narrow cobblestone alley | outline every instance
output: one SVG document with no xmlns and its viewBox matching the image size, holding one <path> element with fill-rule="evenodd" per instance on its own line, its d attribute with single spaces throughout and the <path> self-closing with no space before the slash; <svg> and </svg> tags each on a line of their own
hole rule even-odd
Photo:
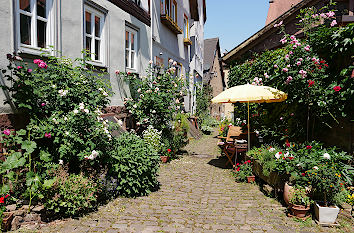
<svg viewBox="0 0 354 233">
<path fill-rule="evenodd" d="M 205 136 L 200 140 L 191 142 L 187 149 L 190 155 L 161 166 L 160 178 L 161 186 L 159 191 L 151 194 L 150 196 L 133 199 L 119 198 L 102 207 L 98 211 L 76 220 L 69 220 L 48 225 L 40 230 L 40 232 L 143 232 L 321 232 L 334 232 L 338 229 L 320 228 L 313 223 L 311 225 L 294 221 L 284 215 L 285 208 L 276 200 L 265 196 L 256 185 L 235 182 L 228 169 L 222 169 L 210 164 L 211 160 L 215 159 L 218 153 L 216 145 L 216 139 L 211 136 Z"/>
</svg>

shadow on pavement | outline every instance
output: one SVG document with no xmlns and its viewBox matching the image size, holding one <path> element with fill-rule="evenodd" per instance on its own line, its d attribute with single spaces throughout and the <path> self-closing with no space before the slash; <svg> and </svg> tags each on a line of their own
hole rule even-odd
<svg viewBox="0 0 354 233">
<path fill-rule="evenodd" d="M 218 168 L 225 169 L 231 169 L 232 167 L 229 163 L 226 167 L 226 164 L 228 160 L 226 156 L 221 156 L 223 157 L 220 157 L 213 159 L 208 162 L 208 164 Z"/>
</svg>

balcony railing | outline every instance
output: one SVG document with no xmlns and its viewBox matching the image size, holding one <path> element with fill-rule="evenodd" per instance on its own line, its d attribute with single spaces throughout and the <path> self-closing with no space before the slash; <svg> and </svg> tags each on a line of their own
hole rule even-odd
<svg viewBox="0 0 354 233">
<path fill-rule="evenodd" d="M 173 22 L 173 20 L 170 16 L 166 14 L 162 14 L 161 17 L 161 22 L 174 32 L 176 34 L 182 34 L 182 30 L 174 20 Z"/>
</svg>

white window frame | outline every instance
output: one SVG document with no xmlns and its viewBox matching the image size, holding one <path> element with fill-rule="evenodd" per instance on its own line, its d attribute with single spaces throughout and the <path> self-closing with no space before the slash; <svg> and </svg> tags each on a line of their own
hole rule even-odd
<svg viewBox="0 0 354 233">
<path fill-rule="evenodd" d="M 91 61 L 86 61 L 92 64 L 98 66 L 105 66 L 106 64 L 107 51 L 106 46 L 107 48 L 106 25 L 106 13 L 90 6 L 91 5 L 84 4 L 83 15 L 83 50 L 87 49 L 86 48 L 86 37 L 90 37 L 91 39 L 91 54 L 89 55 L 91 59 Z M 100 18 L 100 24 L 101 32 L 100 37 L 96 37 L 95 32 L 95 16 L 101 17 Z M 91 15 L 91 34 L 87 34 L 86 31 L 86 12 L 89 12 Z M 95 40 L 100 40 L 99 58 L 97 61 L 95 58 Z"/>
<path fill-rule="evenodd" d="M 125 64 L 125 66 L 127 70 L 136 71 L 138 70 L 137 64 L 139 63 L 137 62 L 138 56 L 138 30 L 136 30 L 128 26 L 126 26 L 124 36 L 124 41 L 125 55 L 125 59 L 128 52 L 129 53 L 128 60 L 128 64 Z M 129 48 L 126 48 L 126 32 L 129 32 Z M 131 47 L 131 34 L 134 34 L 134 51 Z M 131 54 L 132 52 L 133 50 L 135 54 L 134 55 L 134 63 L 132 67 L 131 60 Z"/>
<path fill-rule="evenodd" d="M 17 52 L 38 55 L 42 54 L 44 52 L 48 52 L 53 53 L 50 48 L 52 45 L 56 50 L 55 45 L 54 35 L 55 29 L 55 21 L 54 12 L 55 0 L 46 0 L 46 11 L 47 19 L 37 15 L 37 0 L 30 0 L 31 12 L 24 11 L 20 9 L 20 0 L 15 0 L 15 7 L 14 5 L 15 13 L 15 36 L 16 40 L 15 44 Z M 30 31 L 31 35 L 31 44 L 29 45 L 21 43 L 20 14 L 26 15 L 31 17 L 31 27 Z M 47 24 L 46 31 L 46 42 L 45 40 L 46 47 L 44 48 L 38 47 L 37 28 L 37 19 L 39 19 Z"/>
</svg>

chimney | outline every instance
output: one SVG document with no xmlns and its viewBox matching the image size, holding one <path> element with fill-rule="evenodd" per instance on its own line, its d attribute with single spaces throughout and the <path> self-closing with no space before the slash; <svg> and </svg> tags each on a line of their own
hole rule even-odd
<svg viewBox="0 0 354 233">
<path fill-rule="evenodd" d="M 268 24 L 277 18 L 284 13 L 289 10 L 303 0 L 269 0 L 269 8 L 267 17 L 266 21 L 266 25 Z"/>
</svg>

